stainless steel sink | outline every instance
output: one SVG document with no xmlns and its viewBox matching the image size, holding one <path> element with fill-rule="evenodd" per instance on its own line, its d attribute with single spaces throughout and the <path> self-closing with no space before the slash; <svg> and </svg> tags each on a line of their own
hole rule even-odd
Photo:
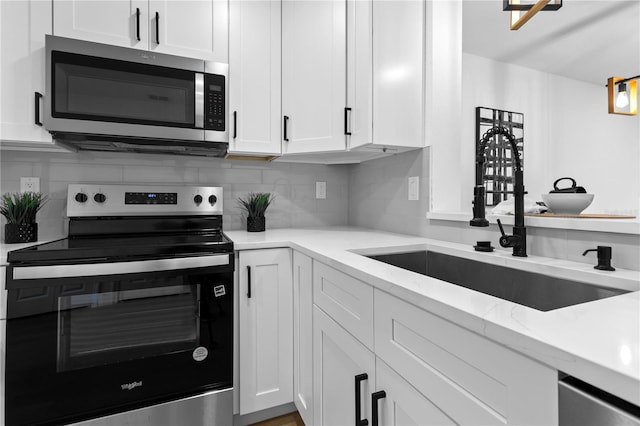
<svg viewBox="0 0 640 426">
<path fill-rule="evenodd" d="M 629 291 L 600 286 L 491 264 L 431 251 L 409 252 L 366 256 L 374 259 L 395 266 L 445 281 L 460 286 L 542 311 L 547 311 L 619 295 Z"/>
</svg>

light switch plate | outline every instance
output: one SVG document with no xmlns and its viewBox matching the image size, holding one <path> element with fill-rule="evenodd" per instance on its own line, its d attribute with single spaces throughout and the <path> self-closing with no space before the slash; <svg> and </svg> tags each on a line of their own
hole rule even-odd
<svg viewBox="0 0 640 426">
<path fill-rule="evenodd" d="M 40 177 L 20 177 L 20 188 L 21 192 L 40 192 Z"/>
<path fill-rule="evenodd" d="M 419 179 L 418 175 L 413 177 L 409 177 L 408 180 L 408 200 L 411 201 L 419 200 Z"/>
<path fill-rule="evenodd" d="M 326 199 L 326 182 L 316 182 L 316 199 Z"/>
</svg>

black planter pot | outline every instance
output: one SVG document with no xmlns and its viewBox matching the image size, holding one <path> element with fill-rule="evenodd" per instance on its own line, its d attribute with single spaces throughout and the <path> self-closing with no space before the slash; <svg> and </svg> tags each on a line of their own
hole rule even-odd
<svg viewBox="0 0 640 426">
<path fill-rule="evenodd" d="M 260 216 L 262 217 L 247 217 L 247 231 L 250 232 L 260 232 L 265 231 L 265 227 L 266 221 L 264 216 Z"/>
<path fill-rule="evenodd" d="M 37 241 L 38 233 L 38 223 L 26 223 L 24 224 L 5 224 L 5 243 L 22 243 L 33 242 Z"/>
</svg>

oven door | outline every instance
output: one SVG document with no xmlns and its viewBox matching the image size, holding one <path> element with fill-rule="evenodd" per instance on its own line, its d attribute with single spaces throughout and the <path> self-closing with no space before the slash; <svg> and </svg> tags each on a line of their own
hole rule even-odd
<svg viewBox="0 0 640 426">
<path fill-rule="evenodd" d="M 210 390 L 232 387 L 233 345 L 233 256 L 228 254 L 186 258 L 87 264 L 34 266 L 9 266 L 7 270 L 6 385 L 6 424 L 48 424 L 81 420 L 119 412 Z"/>
</svg>

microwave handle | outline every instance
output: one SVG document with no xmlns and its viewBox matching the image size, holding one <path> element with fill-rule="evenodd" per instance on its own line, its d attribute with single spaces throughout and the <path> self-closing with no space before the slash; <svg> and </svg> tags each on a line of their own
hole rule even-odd
<svg viewBox="0 0 640 426">
<path fill-rule="evenodd" d="M 219 255 L 201 256 L 182 258 L 154 259 L 150 260 L 123 262 L 113 262 L 89 264 L 55 265 L 21 267 L 17 266 L 13 268 L 13 280 L 45 279 L 113 275 L 168 271 L 226 265 L 230 265 L 230 254 L 221 254 Z"/>
<path fill-rule="evenodd" d="M 196 128 L 204 128 L 204 105 L 205 101 L 204 86 L 204 74 L 200 73 L 196 73 L 195 76 L 195 124 L 194 122 Z"/>
</svg>

